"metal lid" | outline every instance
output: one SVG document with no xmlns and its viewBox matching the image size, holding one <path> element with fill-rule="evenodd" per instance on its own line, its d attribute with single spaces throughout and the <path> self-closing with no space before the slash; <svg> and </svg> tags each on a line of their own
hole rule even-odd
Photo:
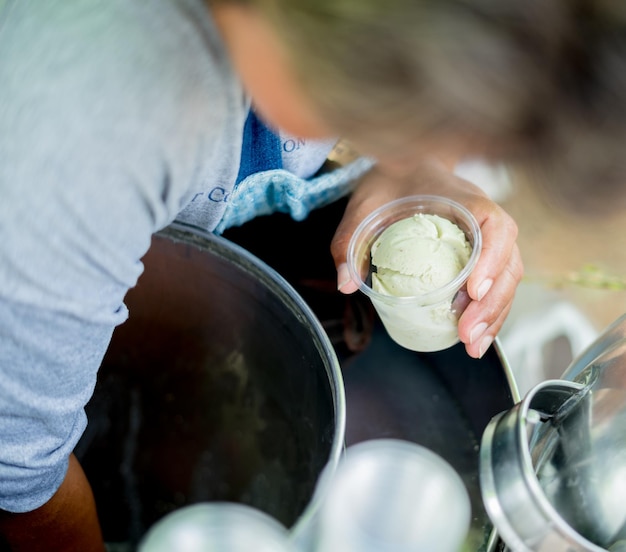
<svg viewBox="0 0 626 552">
<path fill-rule="evenodd" d="M 626 314 L 613 324 L 569 366 L 563 379 L 545 381 L 534 387 L 519 404 L 493 418 L 483 434 L 480 462 L 481 487 L 486 510 L 505 543 L 515 551 L 573 552 L 578 551 L 626 550 Z"/>
</svg>

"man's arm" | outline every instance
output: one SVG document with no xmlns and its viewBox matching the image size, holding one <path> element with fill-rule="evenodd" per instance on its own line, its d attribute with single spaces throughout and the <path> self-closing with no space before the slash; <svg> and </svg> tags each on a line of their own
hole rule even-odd
<svg viewBox="0 0 626 552">
<path fill-rule="evenodd" d="M 71 454 L 66 476 L 60 488 L 47 503 L 31 512 L 18 514 L 0 511 L 0 533 L 8 543 L 12 552 L 105 552 L 104 544 L 91 488 L 77 459 Z"/>
</svg>

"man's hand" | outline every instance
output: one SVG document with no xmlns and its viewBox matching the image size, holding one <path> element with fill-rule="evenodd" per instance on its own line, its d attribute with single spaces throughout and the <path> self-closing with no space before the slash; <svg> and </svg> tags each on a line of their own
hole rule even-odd
<svg viewBox="0 0 626 552">
<path fill-rule="evenodd" d="M 469 182 L 455 176 L 445 165 L 434 159 L 426 159 L 406 171 L 387 171 L 379 165 L 365 175 L 352 196 L 331 245 L 331 251 L 337 267 L 339 291 L 352 294 L 358 287 L 350 279 L 346 263 L 348 243 L 357 225 L 373 210 L 392 200 L 415 194 L 428 194 L 444 196 L 461 203 L 473 213 L 480 226 L 483 239 L 483 248 L 478 262 L 466 285 L 471 301 L 459 320 L 459 336 L 470 356 L 480 358 L 493 342 L 511 308 L 515 292 L 523 274 L 523 267 L 519 250 L 516 244 L 517 226 L 511 217 L 498 205 L 489 199 L 481 189 Z"/>
</svg>

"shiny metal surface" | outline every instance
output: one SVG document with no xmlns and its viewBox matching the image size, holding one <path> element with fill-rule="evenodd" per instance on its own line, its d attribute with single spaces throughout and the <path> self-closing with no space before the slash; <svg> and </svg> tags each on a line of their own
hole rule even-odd
<svg viewBox="0 0 626 552">
<path fill-rule="evenodd" d="M 138 552 L 295 552 L 290 542 L 288 530 L 273 518 L 257 509 L 241 504 L 226 502 L 212 502 L 185 506 L 169 514 L 153 525 L 139 545 Z"/>
<path fill-rule="evenodd" d="M 548 498 L 570 525 L 589 540 L 606 548 L 612 548 L 616 543 L 626 540 L 626 421 L 626 338 L 624 334 L 626 319 L 621 317 L 600 339 L 602 346 L 593 360 L 574 363 L 571 368 L 574 380 L 583 388 L 575 397 L 575 402 L 555 425 L 558 434 L 548 446 L 538 470 L 538 478 Z"/>
<path fill-rule="evenodd" d="M 326 465 L 335 465 L 344 449 L 345 397 L 338 359 L 319 321 L 293 288 L 269 266 L 238 246 L 220 237 L 173 225 L 156 236 L 144 260 L 145 270 L 136 287 L 127 294 L 130 319 L 116 330 L 102 366 L 93 399 L 88 406 L 89 426 L 76 451 L 93 488 L 106 542 L 125 544 L 115 549 L 132 550 L 147 529 L 166 514 L 187 505 L 205 501 L 230 501 L 255 507 L 290 527 L 308 514 L 318 476 Z"/>
<path fill-rule="evenodd" d="M 481 484 L 486 508 L 504 541 L 513 551 L 556 552 L 593 552 L 622 549 L 626 540 L 626 383 L 626 317 L 622 317 L 612 325 L 567 368 L 566 379 L 543 382 L 531 390 L 520 404 L 494 418 L 485 431 L 481 449 Z"/>
<path fill-rule="evenodd" d="M 467 535 L 471 514 L 470 499 L 463 481 L 456 470 L 447 462 L 427 448 L 405 440 L 391 439 L 374 439 L 347 447 L 345 456 L 332 474 L 324 473 L 318 488 L 325 497 L 321 504 L 318 524 L 309 545 L 302 548 L 302 552 L 423 552 L 427 551 L 448 552 L 459 552 Z"/>
</svg>

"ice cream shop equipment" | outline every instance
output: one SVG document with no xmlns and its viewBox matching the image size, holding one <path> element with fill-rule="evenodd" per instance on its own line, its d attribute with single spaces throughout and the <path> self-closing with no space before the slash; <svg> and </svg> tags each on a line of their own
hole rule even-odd
<svg viewBox="0 0 626 552">
<path fill-rule="evenodd" d="M 327 462 L 337 462 L 343 448 L 376 439 L 396 439 L 418 444 L 441 457 L 458 473 L 467 490 L 471 506 L 471 519 L 464 549 L 473 551 L 495 550 L 493 526 L 482 503 L 479 482 L 479 445 L 482 432 L 493 416 L 512 407 L 518 400 L 510 373 L 497 344 L 480 360 L 470 359 L 461 345 L 431 354 L 406 350 L 391 340 L 377 319 L 370 301 L 361 294 L 345 296 L 336 291 L 336 270 L 327 248 L 344 208 L 339 202 L 298 223 L 280 215 L 264 217 L 228 232 L 222 239 L 189 228 L 171 227 L 156 237 L 145 261 L 145 272 L 127 297 L 131 318 L 116 330 L 88 408 L 89 428 L 76 451 L 93 486 L 105 537 L 111 551 L 132 551 L 150 527 L 174 511 L 203 502 L 227 500 L 254 507 L 291 529 L 309 520 L 316 507 L 314 496 L 318 477 Z"/>
<path fill-rule="evenodd" d="M 111 550 L 132 550 L 152 524 L 177 508 L 201 502 L 224 501 L 245 504 L 269 515 L 288 528 L 306 514 L 321 470 L 336 463 L 344 447 L 345 412 L 344 393 L 337 357 L 325 332 L 303 300 L 276 272 L 236 245 L 224 239 L 172 225 L 155 237 L 144 262 L 146 268 L 136 287 L 129 291 L 126 300 L 130 314 L 128 321 L 117 328 L 103 362 L 94 396 L 88 407 L 89 426 L 76 451 L 93 488 L 105 538 Z"/>
<path fill-rule="evenodd" d="M 485 505 L 503 540 L 514 552 L 575 552 L 626 551 L 626 315 L 612 324 L 603 334 L 572 362 L 561 380 L 545 381 L 532 388 L 521 402 L 492 420 L 484 433 L 481 450 L 481 481 Z"/>
<path fill-rule="evenodd" d="M 141 542 L 138 552 L 251 552 L 418 552 L 435 550 L 439 552 L 458 552 L 463 546 L 467 533 L 471 514 L 470 501 L 463 481 L 454 469 L 440 457 L 424 447 L 404 440 L 374 439 L 348 447 L 338 466 L 324 470 L 317 487 L 316 498 L 319 508 L 302 524 L 290 531 L 266 514 L 240 504 L 217 502 L 192 505 L 177 509 L 156 523 Z"/>
</svg>

